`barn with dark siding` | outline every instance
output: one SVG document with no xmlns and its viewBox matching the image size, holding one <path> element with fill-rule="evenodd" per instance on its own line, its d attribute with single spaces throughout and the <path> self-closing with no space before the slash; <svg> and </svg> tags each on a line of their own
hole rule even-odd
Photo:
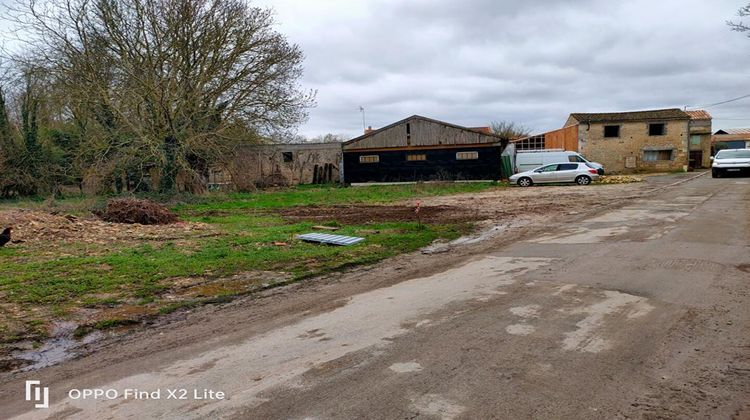
<svg viewBox="0 0 750 420">
<path fill-rule="evenodd" d="M 380 182 L 403 182 L 445 180 L 497 180 L 501 178 L 501 154 L 507 142 L 500 137 L 491 133 L 488 128 L 469 128 L 415 115 L 380 129 L 369 131 L 363 135 L 343 143 L 343 181 L 347 183 Z"/>
</svg>

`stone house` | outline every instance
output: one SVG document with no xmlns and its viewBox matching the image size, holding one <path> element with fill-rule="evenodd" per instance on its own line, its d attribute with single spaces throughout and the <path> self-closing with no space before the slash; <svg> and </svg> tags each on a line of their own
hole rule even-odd
<svg viewBox="0 0 750 420">
<path fill-rule="evenodd" d="M 608 173 L 623 173 L 641 171 L 676 171 L 709 166 L 711 122 L 711 116 L 705 111 L 685 111 L 676 108 L 629 112 L 601 113 L 571 113 L 563 128 L 570 130 L 574 127 L 577 132 L 577 151 L 590 160 L 603 164 Z"/>
<path fill-rule="evenodd" d="M 706 110 L 696 110 L 692 111 L 684 111 L 690 116 L 689 133 L 689 168 L 707 168 L 711 166 L 710 155 L 711 157 L 712 133 L 712 117 Z"/>
</svg>

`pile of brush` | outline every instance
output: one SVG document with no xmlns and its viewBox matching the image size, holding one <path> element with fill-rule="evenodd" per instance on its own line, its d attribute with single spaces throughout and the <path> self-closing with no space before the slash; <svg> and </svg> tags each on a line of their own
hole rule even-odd
<svg viewBox="0 0 750 420">
<path fill-rule="evenodd" d="M 158 203 L 148 200 L 129 198 L 117 198 L 108 201 L 105 210 L 96 212 L 96 214 L 99 218 L 107 222 L 133 224 L 152 225 L 161 225 L 174 223 L 179 220 L 177 215 L 169 209 Z"/>
</svg>

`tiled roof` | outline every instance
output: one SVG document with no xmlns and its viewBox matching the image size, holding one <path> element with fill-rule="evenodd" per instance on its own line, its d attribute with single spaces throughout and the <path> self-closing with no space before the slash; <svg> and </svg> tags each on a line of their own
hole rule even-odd
<svg viewBox="0 0 750 420">
<path fill-rule="evenodd" d="M 712 119 L 712 117 L 707 111 L 703 110 L 691 110 L 689 111 L 685 111 L 690 117 L 693 120 L 699 120 Z"/>
<path fill-rule="evenodd" d="M 602 113 L 572 113 L 571 116 L 580 123 L 603 122 L 628 122 L 637 121 L 660 120 L 685 120 L 690 118 L 689 114 L 677 108 L 667 109 L 626 112 Z"/>
</svg>

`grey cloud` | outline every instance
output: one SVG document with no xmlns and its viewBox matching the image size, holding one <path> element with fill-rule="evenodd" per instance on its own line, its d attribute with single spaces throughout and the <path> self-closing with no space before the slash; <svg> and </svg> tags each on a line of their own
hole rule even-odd
<svg viewBox="0 0 750 420">
<path fill-rule="evenodd" d="M 318 105 L 301 132 L 311 136 L 329 132 L 358 135 L 363 128 L 358 106 L 365 106 L 368 124 L 379 127 L 415 113 L 467 125 L 482 125 L 494 120 L 514 120 L 541 131 L 560 127 L 570 112 L 631 110 L 658 107 L 708 104 L 750 92 L 750 78 L 745 70 L 750 64 L 750 39 L 729 30 L 724 21 L 732 19 L 743 1 L 729 0 L 704 1 L 694 0 L 637 0 L 616 3 L 608 0 L 559 1 L 423 0 L 405 2 L 397 0 L 371 0 L 359 2 L 297 2 L 293 0 L 265 0 L 265 4 L 276 7 L 281 28 L 307 52 L 305 86 L 319 90 Z M 746 101 L 708 109 L 716 116 L 715 127 L 750 126 Z"/>
</svg>

